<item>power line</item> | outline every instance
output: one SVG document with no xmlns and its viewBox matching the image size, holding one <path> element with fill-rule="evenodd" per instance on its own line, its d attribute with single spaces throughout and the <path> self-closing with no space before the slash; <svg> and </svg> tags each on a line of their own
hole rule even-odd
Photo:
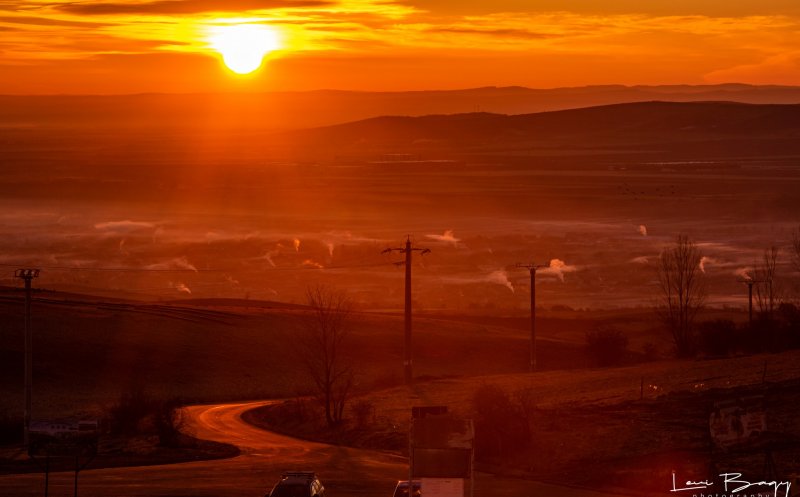
<svg viewBox="0 0 800 497">
<path fill-rule="evenodd" d="M 537 367 L 536 346 L 536 308 L 535 285 L 535 280 L 536 270 L 547 267 L 546 265 L 538 265 L 533 263 L 527 264 L 523 264 L 517 263 L 515 267 L 528 269 L 530 274 L 530 331 L 531 335 L 530 342 L 529 372 L 535 372 Z"/>
<path fill-rule="evenodd" d="M 30 444 L 30 432 L 32 401 L 32 341 L 31 318 L 31 283 L 33 279 L 38 277 L 40 272 L 40 268 L 20 268 L 15 271 L 15 277 L 19 278 L 24 280 L 25 288 L 24 348 L 25 349 L 24 364 L 24 383 L 25 397 L 24 420 L 24 444 L 27 450 Z"/>
<path fill-rule="evenodd" d="M 224 273 L 235 272 L 245 268 L 208 268 L 202 269 L 180 268 L 142 268 L 120 267 L 90 267 L 68 266 L 38 266 L 42 269 L 52 271 L 106 272 L 115 272 L 128 273 L 132 272 L 145 273 Z M 387 266 L 393 265 L 396 263 L 377 262 L 379 263 L 370 263 L 328 266 L 303 265 L 290 267 L 272 267 L 264 268 L 268 271 L 292 271 L 315 270 L 332 270 Z M 19 268 L 20 264 L 10 264 L 0 263 L 0 267 Z"/>
<path fill-rule="evenodd" d="M 752 328 L 753 320 L 753 288 L 754 284 L 766 283 L 768 280 L 760 279 L 758 280 L 748 277 L 737 280 L 742 283 L 748 286 L 748 306 L 749 324 Z"/>
<path fill-rule="evenodd" d="M 38 266 L 42 269 L 56 271 L 75 271 L 98 272 L 169 272 L 167 273 L 182 272 L 196 273 L 199 272 L 224 272 L 227 270 L 221 269 L 201 269 L 179 268 L 172 269 L 166 268 L 140 268 L 118 267 L 90 267 L 68 266 Z M 12 267 L 16 268 L 20 265 L 4 264 L 0 264 L 3 267 Z"/>
<path fill-rule="evenodd" d="M 405 254 L 405 261 L 398 264 L 405 264 L 405 308 L 404 312 L 405 334 L 404 359 L 405 382 L 410 385 L 413 380 L 412 336 L 411 283 L 411 274 L 412 252 L 417 251 L 422 255 L 431 252 L 430 249 L 424 248 L 413 247 L 409 235 L 404 247 L 394 248 L 388 248 L 382 251 L 382 253 L 389 253 L 394 251 Z"/>
</svg>

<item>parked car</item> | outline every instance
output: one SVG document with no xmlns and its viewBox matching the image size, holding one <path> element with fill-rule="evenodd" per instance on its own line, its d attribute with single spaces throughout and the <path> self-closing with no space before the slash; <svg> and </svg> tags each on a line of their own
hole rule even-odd
<svg viewBox="0 0 800 497">
<path fill-rule="evenodd" d="M 394 491 L 393 497 L 409 497 L 409 484 L 408 480 L 402 480 L 398 481 Z M 421 480 L 412 480 L 412 493 L 411 497 L 419 497 L 422 495 L 421 488 Z"/>
<path fill-rule="evenodd" d="M 308 471 L 291 471 L 282 473 L 281 479 L 274 485 L 271 491 L 266 497 L 324 497 L 325 494 L 324 487 L 314 472 Z"/>
</svg>

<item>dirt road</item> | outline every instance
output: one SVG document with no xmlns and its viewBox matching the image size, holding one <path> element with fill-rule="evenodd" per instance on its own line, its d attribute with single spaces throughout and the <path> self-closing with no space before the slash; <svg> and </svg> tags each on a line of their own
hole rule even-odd
<svg viewBox="0 0 800 497">
<path fill-rule="evenodd" d="M 157 466 L 87 470 L 81 473 L 79 481 L 79 497 L 198 497 L 203 496 L 226 497 L 259 497 L 267 493 L 283 470 L 316 470 L 325 484 L 328 497 L 355 496 L 389 497 L 397 479 L 404 479 L 407 470 L 406 459 L 395 455 L 309 442 L 257 429 L 241 420 L 242 413 L 266 402 L 187 407 L 191 428 L 198 438 L 233 444 L 241 448 L 241 455 L 231 459 Z M 479 474 L 476 480 L 475 497 L 608 497 L 612 495 L 573 488 Z M 40 474 L 0 476 L 0 496 L 44 496 L 44 476 Z M 73 473 L 55 473 L 50 476 L 50 497 L 72 496 Z"/>
</svg>

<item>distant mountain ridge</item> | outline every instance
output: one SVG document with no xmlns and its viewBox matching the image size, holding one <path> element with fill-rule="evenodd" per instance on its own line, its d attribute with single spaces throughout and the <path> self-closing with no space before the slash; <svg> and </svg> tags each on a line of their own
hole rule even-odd
<svg viewBox="0 0 800 497">
<path fill-rule="evenodd" d="M 451 135 L 454 129 L 469 133 L 474 129 L 482 134 L 525 130 L 543 133 L 577 133 L 581 132 L 614 133 L 627 130 L 648 131 L 670 131 L 692 129 L 699 131 L 723 133 L 764 130 L 786 131 L 800 128 L 800 104 L 747 104 L 735 102 L 675 102 L 654 101 L 648 102 L 624 103 L 564 110 L 512 115 L 480 112 L 459 114 L 414 116 L 382 116 L 354 122 L 316 129 L 347 132 L 375 128 L 391 134 L 423 130 L 439 135 Z M 601 129 L 596 129 L 599 121 L 606 126 Z M 442 128 L 445 123 L 451 128 Z M 483 125 L 481 129 L 472 128 Z M 747 127 L 754 126 L 755 130 Z"/>
<path fill-rule="evenodd" d="M 0 98 L 0 161 L 9 176 L 12 170 L 23 176 L 32 167 L 49 167 L 54 163 L 79 163 L 87 165 L 197 164 L 218 165 L 355 160 L 371 160 L 386 154 L 414 154 L 440 158 L 486 154 L 510 156 L 573 156 L 642 155 L 645 160 L 697 160 L 701 158 L 748 157 L 755 158 L 800 157 L 800 104 L 760 104 L 712 101 L 680 102 L 656 101 L 624 103 L 532 113 L 440 112 L 419 116 L 385 115 L 325 126 L 280 131 L 268 125 L 280 116 L 249 107 L 242 116 L 235 106 L 215 109 L 214 105 L 183 112 L 187 100 L 164 100 L 157 113 L 150 96 L 142 96 L 141 108 L 132 108 L 135 97 L 78 97 L 71 105 L 83 104 L 81 110 L 63 107 L 39 108 L 39 113 L 8 110 Z M 528 92 L 524 89 L 506 89 L 502 92 Z M 126 102 L 121 108 L 117 104 L 118 98 Z"/>
<path fill-rule="evenodd" d="M 329 90 L 302 92 L 278 92 L 243 94 L 152 94 L 97 96 L 0 96 L 0 127 L 19 126 L 62 126 L 127 128 L 149 126 L 169 128 L 234 128 L 258 131 L 303 128 L 330 125 L 385 115 L 419 116 L 433 114 L 451 114 L 481 112 L 504 114 L 525 114 L 624 103 L 654 101 L 730 101 L 759 104 L 773 103 L 780 104 L 800 103 L 800 86 L 756 86 L 740 84 L 711 85 L 624 86 L 616 85 L 545 89 L 535 89 L 520 87 L 492 87 L 458 90 L 392 92 L 364 92 Z"/>
</svg>

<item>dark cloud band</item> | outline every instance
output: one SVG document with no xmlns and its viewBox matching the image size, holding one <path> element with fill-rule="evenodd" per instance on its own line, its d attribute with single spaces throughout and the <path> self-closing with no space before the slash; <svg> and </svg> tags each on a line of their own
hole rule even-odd
<svg viewBox="0 0 800 497">
<path fill-rule="evenodd" d="M 28 16 L 0 16 L 0 23 L 27 25 L 44 26 L 82 27 L 96 27 L 109 25 L 105 23 L 78 21 L 63 20 Z"/>
<path fill-rule="evenodd" d="M 91 15 L 146 14 L 190 14 L 206 12 L 239 12 L 251 10 L 315 7 L 328 6 L 335 3 L 327 0 L 187 0 L 161 0 L 152 2 L 136 3 L 121 3 L 117 2 L 101 3 L 71 3 L 60 6 L 59 10 L 76 14 Z"/>
</svg>

